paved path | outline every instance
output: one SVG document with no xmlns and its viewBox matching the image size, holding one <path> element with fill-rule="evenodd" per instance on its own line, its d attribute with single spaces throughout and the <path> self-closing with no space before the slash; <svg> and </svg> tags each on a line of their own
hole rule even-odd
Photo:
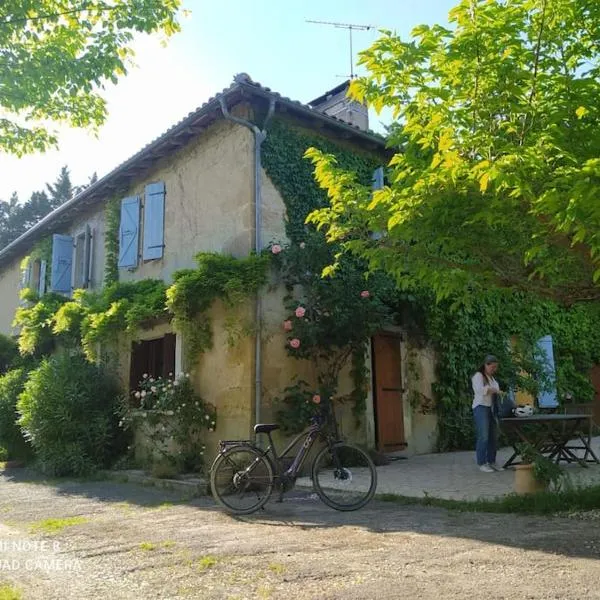
<svg viewBox="0 0 600 600">
<path fill-rule="evenodd" d="M 387 600 L 408 599 L 565 600 L 600 599 L 600 549 L 598 521 L 452 512 L 437 509 L 376 502 L 355 513 L 337 513 L 307 495 L 295 491 L 284 504 L 270 504 L 257 515 L 235 519 L 216 509 L 208 497 L 178 502 L 178 497 L 161 490 L 113 482 L 33 482 L 25 471 L 0 475 L 0 585 L 16 585 L 23 590 L 23 600 L 290 600 Z M 48 519 L 60 519 L 78 517 L 79 522 L 52 534 L 38 527 Z"/>
<path fill-rule="evenodd" d="M 429 496 L 439 498 L 461 500 L 476 500 L 480 498 L 493 499 L 513 492 L 514 470 L 510 468 L 503 472 L 485 473 L 478 470 L 474 460 L 474 452 L 454 452 L 450 453 L 421 455 L 393 461 L 390 465 L 378 467 L 378 494 L 389 493 L 411 497 L 420 497 Z M 574 485 L 600 484 L 600 465 L 590 465 L 587 469 L 576 464 L 567 465 L 561 463 Z M 505 448 L 498 452 L 498 463 L 502 464 L 510 457 L 512 450 Z M 596 437 L 591 444 L 595 452 L 600 458 L 600 437 Z M 353 485 L 360 486 L 362 481 L 361 472 L 354 472 Z M 299 486 L 307 488 L 312 486 L 309 479 L 299 481 Z"/>
</svg>

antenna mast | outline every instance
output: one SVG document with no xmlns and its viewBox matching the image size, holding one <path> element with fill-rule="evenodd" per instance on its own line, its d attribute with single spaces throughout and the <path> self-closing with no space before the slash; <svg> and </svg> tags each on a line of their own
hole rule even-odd
<svg viewBox="0 0 600 600">
<path fill-rule="evenodd" d="M 357 30 L 362 31 L 367 31 L 376 27 L 372 25 L 365 25 L 349 24 L 334 22 L 329 22 L 313 20 L 308 20 L 307 18 L 306 22 L 309 23 L 326 25 L 336 27 L 334 28 L 348 29 L 349 33 L 350 62 L 351 67 L 350 74 L 350 78 L 354 79 L 355 75 L 354 74 L 353 45 L 353 31 Z"/>
</svg>

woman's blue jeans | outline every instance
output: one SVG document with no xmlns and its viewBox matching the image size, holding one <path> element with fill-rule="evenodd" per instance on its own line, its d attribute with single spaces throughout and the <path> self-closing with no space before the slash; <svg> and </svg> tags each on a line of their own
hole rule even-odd
<svg viewBox="0 0 600 600">
<path fill-rule="evenodd" d="M 476 433 L 476 457 L 478 465 L 490 464 L 494 464 L 496 460 L 496 456 L 498 428 L 490 407 L 479 405 L 473 409 Z"/>
</svg>

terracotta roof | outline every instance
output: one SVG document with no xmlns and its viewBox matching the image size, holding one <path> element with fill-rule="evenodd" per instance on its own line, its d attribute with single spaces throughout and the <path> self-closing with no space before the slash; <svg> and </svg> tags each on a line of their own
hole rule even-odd
<svg viewBox="0 0 600 600">
<path fill-rule="evenodd" d="M 368 144 L 381 150 L 385 150 L 385 138 L 371 131 L 364 131 L 349 123 L 325 114 L 307 105 L 281 95 L 254 81 L 245 72 L 235 76 L 232 85 L 210 99 L 170 128 L 135 154 L 73 198 L 50 213 L 18 238 L 0 250 L 0 268 L 16 257 L 27 251 L 38 239 L 55 231 L 62 225 L 71 221 L 78 213 L 110 196 L 126 191 L 133 179 L 152 166 L 160 159 L 186 144 L 191 138 L 199 134 L 209 125 L 223 116 L 220 103 L 223 98 L 229 108 L 250 97 L 256 97 L 276 100 L 276 109 L 284 107 L 288 112 L 319 121 L 324 126 L 341 133 L 347 138 Z"/>
</svg>

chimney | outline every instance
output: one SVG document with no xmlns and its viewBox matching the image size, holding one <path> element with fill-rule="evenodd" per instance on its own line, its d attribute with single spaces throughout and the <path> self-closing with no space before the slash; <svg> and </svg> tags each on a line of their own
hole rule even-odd
<svg viewBox="0 0 600 600">
<path fill-rule="evenodd" d="M 368 130 L 368 113 L 367 106 L 347 97 L 347 92 L 350 85 L 350 79 L 308 103 L 310 107 L 329 116 L 334 117 L 352 125 L 364 131 Z"/>
</svg>

